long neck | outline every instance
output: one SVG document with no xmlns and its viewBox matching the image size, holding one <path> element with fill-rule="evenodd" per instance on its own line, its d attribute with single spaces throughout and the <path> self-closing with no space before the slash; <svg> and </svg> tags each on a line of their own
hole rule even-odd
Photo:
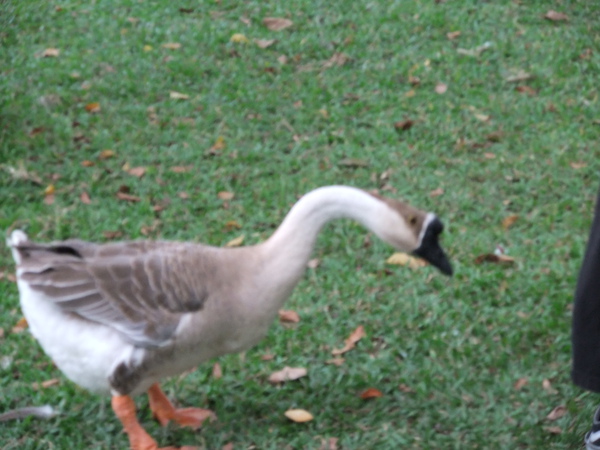
<svg viewBox="0 0 600 450">
<path fill-rule="evenodd" d="M 261 245 L 265 263 L 264 268 L 266 273 L 270 273 L 274 282 L 278 282 L 290 292 L 302 275 L 312 252 L 318 233 L 327 222 L 337 218 L 350 218 L 358 221 L 368 228 L 373 229 L 377 217 L 381 217 L 382 211 L 387 208 L 381 201 L 366 192 L 359 189 L 343 186 L 329 186 L 312 191 L 300 199 L 294 206 L 274 234 Z"/>
</svg>

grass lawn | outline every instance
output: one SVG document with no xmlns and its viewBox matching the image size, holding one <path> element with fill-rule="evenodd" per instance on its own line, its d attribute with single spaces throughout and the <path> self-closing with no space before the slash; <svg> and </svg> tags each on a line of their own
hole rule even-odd
<svg viewBox="0 0 600 450">
<path fill-rule="evenodd" d="M 569 379 L 571 302 L 598 188 L 600 27 L 593 1 L 333 2 L 134 1 L 58 2 L 4 0 L 0 5 L 0 230 L 23 226 L 33 239 L 44 241 L 74 237 L 95 241 L 148 238 L 191 240 L 220 245 L 244 234 L 244 244 L 258 243 L 270 235 L 299 196 L 321 185 L 346 184 L 373 189 L 437 213 L 447 225 L 443 242 L 457 272 L 450 280 L 431 268 L 413 269 L 385 264 L 393 250 L 380 242 L 355 223 L 340 220 L 325 228 L 314 251 L 321 265 L 309 270 L 285 307 L 299 312 L 302 321 L 292 326 L 275 323 L 266 339 L 248 353 L 219 358 L 223 377 L 212 376 L 213 361 L 163 385 L 168 395 L 183 405 L 213 407 L 220 420 L 197 432 L 159 426 L 151 419 L 145 396 L 137 399 L 140 420 L 161 445 L 192 445 L 214 450 L 232 442 L 234 449 L 331 448 L 365 449 L 430 448 L 578 448 L 600 398 L 574 387 Z M 0 410 L 51 403 L 61 414 L 50 420 L 31 419 L 0 423 L 1 449 L 123 449 L 128 443 L 107 399 L 91 395 L 63 378 L 30 335 L 11 331 L 21 317 L 11 255 L 3 246 L 0 263 Z M 332 353 L 359 324 L 367 334 L 339 367 L 327 363 Z M 308 368 L 308 377 L 275 387 L 266 378 L 285 366 Z M 493 252 L 500 244 L 516 262 L 512 264 L 476 263 L 477 256 Z M 316 419 L 298 425 L 283 417 L 288 408 L 308 409 Z M 293 26 L 273 32 L 262 23 L 265 17 L 288 18 Z M 565 405 L 567 414 L 552 422 L 545 418 L 555 406 Z M 543 18 L 549 8 L 568 15 L 565 22 Z M 372 386 L 384 396 L 364 401 L 359 394 Z M 58 385 L 34 388 L 56 377 Z"/>
</svg>

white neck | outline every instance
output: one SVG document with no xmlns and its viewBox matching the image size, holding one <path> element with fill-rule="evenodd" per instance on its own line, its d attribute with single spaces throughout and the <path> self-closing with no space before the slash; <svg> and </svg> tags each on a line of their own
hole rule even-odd
<svg viewBox="0 0 600 450">
<path fill-rule="evenodd" d="M 285 287 L 285 291 L 289 293 L 302 276 L 313 249 L 318 233 L 327 222 L 337 218 L 348 218 L 356 220 L 369 229 L 376 231 L 378 221 L 389 207 L 375 197 L 360 189 L 344 186 L 328 186 L 311 191 L 300 199 L 289 212 L 283 222 L 272 236 L 260 246 L 264 257 L 264 274 Z"/>
</svg>

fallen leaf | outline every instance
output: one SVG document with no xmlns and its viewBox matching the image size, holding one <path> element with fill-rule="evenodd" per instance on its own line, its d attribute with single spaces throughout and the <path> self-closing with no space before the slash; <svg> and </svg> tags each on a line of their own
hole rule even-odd
<svg viewBox="0 0 600 450">
<path fill-rule="evenodd" d="M 485 42 L 485 43 L 477 47 L 470 49 L 459 48 L 457 49 L 457 53 L 463 55 L 473 57 L 479 57 L 483 52 L 492 47 L 492 43 L 490 42 Z"/>
<path fill-rule="evenodd" d="M 269 376 L 268 381 L 273 384 L 282 383 L 286 381 L 291 381 L 296 380 L 303 377 L 307 375 L 307 368 L 294 368 L 285 366 L 282 370 L 274 372 Z"/>
<path fill-rule="evenodd" d="M 444 190 L 441 188 L 437 188 L 429 193 L 429 196 L 432 197 L 436 197 L 440 196 L 444 194 Z"/>
<path fill-rule="evenodd" d="M 95 165 L 95 163 L 91 161 L 87 160 L 85 160 L 80 164 L 84 167 L 91 167 Z"/>
<path fill-rule="evenodd" d="M 287 56 L 285 55 L 280 55 L 277 59 L 278 62 L 283 65 L 287 64 L 288 60 Z"/>
<path fill-rule="evenodd" d="M 287 418 L 294 422 L 299 423 L 309 422 L 314 418 L 312 414 L 305 410 L 301 409 L 290 409 L 284 413 Z"/>
<path fill-rule="evenodd" d="M 546 416 L 546 420 L 551 421 L 555 421 L 563 417 L 567 412 L 567 408 L 563 405 L 558 405 L 560 406 L 557 406 Z"/>
<path fill-rule="evenodd" d="M 524 377 L 523 378 L 519 378 L 514 384 L 514 386 L 513 386 L 515 390 L 521 390 L 524 386 L 528 384 L 528 378 Z"/>
<path fill-rule="evenodd" d="M 519 70 L 513 70 L 508 73 L 505 78 L 505 81 L 510 83 L 526 81 L 527 80 L 533 79 L 534 77 L 533 75 L 521 69 L 517 69 Z"/>
<path fill-rule="evenodd" d="M 243 235 L 240 236 L 231 240 L 225 244 L 225 247 L 231 248 L 232 247 L 238 247 L 243 243 L 245 236 Z"/>
<path fill-rule="evenodd" d="M 520 86 L 516 86 L 515 90 L 518 92 L 526 94 L 530 96 L 534 96 L 537 95 L 537 91 L 536 91 L 532 88 L 526 85 L 518 85 Z"/>
<path fill-rule="evenodd" d="M 153 47 L 150 45 L 144 45 L 143 47 L 143 51 L 145 52 L 149 52 L 153 50 Z"/>
<path fill-rule="evenodd" d="M 41 55 L 43 57 L 58 57 L 60 53 L 60 50 L 56 48 L 48 48 L 44 50 Z"/>
<path fill-rule="evenodd" d="M 248 38 L 243 34 L 239 33 L 235 33 L 231 36 L 230 41 L 230 42 L 237 43 L 243 43 L 245 44 L 250 42 Z"/>
<path fill-rule="evenodd" d="M 460 36 L 461 35 L 461 31 L 454 31 L 452 32 L 448 32 L 446 35 L 449 40 L 453 40 Z"/>
<path fill-rule="evenodd" d="M 419 86 L 421 82 L 420 78 L 413 76 L 409 76 L 408 79 L 409 84 L 410 84 L 413 86 Z"/>
<path fill-rule="evenodd" d="M 14 333 L 19 333 L 23 331 L 28 328 L 28 324 L 27 320 L 23 317 L 22 316 L 15 324 L 12 328 L 11 332 Z"/>
<path fill-rule="evenodd" d="M 146 168 L 142 166 L 138 166 L 140 167 L 135 167 L 128 170 L 127 169 L 127 173 L 136 177 L 140 178 L 144 176 L 146 172 Z"/>
<path fill-rule="evenodd" d="M 580 59 L 582 59 L 586 60 L 591 59 L 593 52 L 591 48 L 586 48 L 579 56 Z"/>
<path fill-rule="evenodd" d="M 405 131 L 410 129 L 414 125 L 414 121 L 410 119 L 406 119 L 404 120 L 395 122 L 393 127 L 397 130 L 400 130 Z"/>
<path fill-rule="evenodd" d="M 116 154 L 113 150 L 109 149 L 105 149 L 100 152 L 99 159 L 104 160 L 116 156 Z"/>
<path fill-rule="evenodd" d="M 288 323 L 297 323 L 301 320 L 297 312 L 292 310 L 279 310 L 279 319 L 281 322 Z"/>
<path fill-rule="evenodd" d="M 29 137 L 34 137 L 44 132 L 46 128 L 42 127 L 35 127 L 28 133 Z"/>
<path fill-rule="evenodd" d="M 587 163 L 583 162 L 570 162 L 570 166 L 574 169 L 576 170 L 581 169 L 587 166 Z"/>
<path fill-rule="evenodd" d="M 170 168 L 171 171 L 175 173 L 183 173 L 191 171 L 191 170 L 193 167 L 192 165 L 189 165 L 185 166 L 175 166 Z"/>
<path fill-rule="evenodd" d="M 410 267 L 412 269 L 416 269 L 422 267 L 427 266 L 427 262 L 421 258 L 417 258 L 403 252 L 394 252 L 386 261 L 387 264 L 406 266 Z"/>
<path fill-rule="evenodd" d="M 55 199 L 54 193 L 50 195 L 46 195 L 43 200 L 44 204 L 48 205 L 52 205 L 54 203 Z"/>
<path fill-rule="evenodd" d="M 80 199 L 82 203 L 87 204 L 91 204 L 91 200 L 89 194 L 85 191 L 80 194 Z"/>
<path fill-rule="evenodd" d="M 328 445 L 326 449 L 323 450 L 338 450 L 338 444 L 339 438 L 335 437 L 330 437 L 328 440 Z"/>
<path fill-rule="evenodd" d="M 224 200 L 224 201 L 231 200 L 233 199 L 235 194 L 233 192 L 225 191 L 219 191 L 217 195 L 219 199 Z"/>
<path fill-rule="evenodd" d="M 504 134 L 502 131 L 495 131 L 486 135 L 486 140 L 490 142 L 500 142 Z"/>
<path fill-rule="evenodd" d="M 496 157 L 497 156 L 493 153 L 488 152 L 484 153 L 484 157 L 487 159 L 495 159 Z"/>
<path fill-rule="evenodd" d="M 514 263 L 515 259 L 509 256 L 500 254 L 500 255 L 491 253 L 489 254 L 484 254 L 480 255 L 475 258 L 475 263 L 480 264 L 484 262 L 488 262 L 509 265 Z"/>
<path fill-rule="evenodd" d="M 349 167 L 356 168 L 361 167 L 365 167 L 369 166 L 369 164 L 366 160 L 354 158 L 345 158 L 339 161 L 339 165 Z"/>
<path fill-rule="evenodd" d="M 141 198 L 137 196 L 133 195 L 123 192 L 119 191 L 116 195 L 119 200 L 127 201 L 132 202 L 137 202 L 141 201 Z"/>
<path fill-rule="evenodd" d="M 175 91 L 170 91 L 169 94 L 170 98 L 176 100 L 184 100 L 189 99 L 189 95 L 185 94 Z"/>
<path fill-rule="evenodd" d="M 482 122 L 486 122 L 490 120 L 491 117 L 492 116 L 483 114 L 477 113 L 474 115 L 476 119 Z"/>
<path fill-rule="evenodd" d="M 383 396 L 383 393 L 379 390 L 375 388 L 368 388 L 360 394 L 360 398 L 364 400 L 374 398 L 378 398 Z"/>
<path fill-rule="evenodd" d="M 341 357 L 336 357 L 338 358 L 333 358 L 325 361 L 326 364 L 338 366 L 338 367 L 342 365 L 345 361 L 345 359 Z"/>
<path fill-rule="evenodd" d="M 53 195 L 55 192 L 55 188 L 54 184 L 49 184 L 44 190 L 44 195 L 48 196 L 49 195 Z"/>
<path fill-rule="evenodd" d="M 123 233 L 120 231 L 103 231 L 102 233 L 105 238 L 110 240 L 119 238 L 123 236 Z"/>
<path fill-rule="evenodd" d="M 361 325 L 355 329 L 345 341 L 344 347 L 340 349 L 335 349 L 331 352 L 334 356 L 338 356 L 354 348 L 356 344 L 361 338 L 366 336 L 364 329 L 365 328 Z"/>
<path fill-rule="evenodd" d="M 344 53 L 335 52 L 333 55 L 330 59 L 323 63 L 323 67 L 325 68 L 329 68 L 335 66 L 341 66 L 343 65 L 350 60 L 350 57 Z"/>
<path fill-rule="evenodd" d="M 276 40 L 274 39 L 264 40 L 266 39 L 255 39 L 254 41 L 258 47 L 264 49 L 269 47 L 275 44 Z"/>
<path fill-rule="evenodd" d="M 212 369 L 212 377 L 216 379 L 218 379 L 222 378 L 222 370 L 220 364 L 217 362 L 215 362 Z"/>
<path fill-rule="evenodd" d="M 3 339 L 5 335 L 4 329 L 2 328 L 0 328 L 0 339 Z"/>
<path fill-rule="evenodd" d="M 260 359 L 263 361 L 269 361 L 274 359 L 275 355 L 271 354 L 263 354 Z"/>
<path fill-rule="evenodd" d="M 42 388 L 48 388 L 60 384 L 60 380 L 58 378 L 54 378 L 42 382 L 41 385 Z"/>
<path fill-rule="evenodd" d="M 548 20 L 553 21 L 564 21 L 568 20 L 568 16 L 566 14 L 558 12 L 553 10 L 549 10 L 543 17 Z"/>
<path fill-rule="evenodd" d="M 221 450 L 234 450 L 234 446 L 233 443 L 230 442 L 222 446 Z"/>
<path fill-rule="evenodd" d="M 502 222 L 502 226 L 504 230 L 507 230 L 518 220 L 519 216 L 517 215 L 509 215 L 511 216 L 507 216 Z"/>
<path fill-rule="evenodd" d="M 184 7 L 178 9 L 180 13 L 189 14 L 194 12 L 194 9 L 192 8 L 182 8 Z"/>
<path fill-rule="evenodd" d="M 172 43 L 166 43 L 162 44 L 162 47 L 166 49 L 176 50 L 177 49 L 181 48 L 181 44 L 176 42 Z"/>
<path fill-rule="evenodd" d="M 408 393 L 414 393 L 414 390 L 406 384 L 403 383 L 399 385 L 399 389 L 401 392 Z"/>
<path fill-rule="evenodd" d="M 544 390 L 548 392 L 550 394 L 557 394 L 558 392 L 557 390 L 553 388 L 551 383 L 548 379 L 544 379 L 542 382 L 542 386 Z"/>
<path fill-rule="evenodd" d="M 85 106 L 85 110 L 90 113 L 98 113 L 101 109 L 100 104 L 97 102 L 93 102 L 86 105 Z"/>
<path fill-rule="evenodd" d="M 182 192 L 178 192 L 177 196 L 182 199 L 185 200 L 190 198 L 190 196 L 187 192 L 183 191 Z"/>
<path fill-rule="evenodd" d="M 562 429 L 560 427 L 554 426 L 550 426 L 548 427 L 544 427 L 544 431 L 545 430 L 551 434 L 556 434 L 554 435 L 560 434 L 562 433 Z"/>
<path fill-rule="evenodd" d="M 320 265 L 321 261 L 319 258 L 314 258 L 310 260 L 309 260 L 307 264 L 307 267 L 311 269 L 315 269 Z"/>
<path fill-rule="evenodd" d="M 415 96 L 416 95 L 416 91 L 413 89 L 411 89 L 405 93 L 404 96 L 407 98 L 411 98 Z"/>
<path fill-rule="evenodd" d="M 447 91 L 448 87 L 446 84 L 442 83 L 438 83 L 435 88 L 435 92 L 439 94 L 443 94 Z"/>
<path fill-rule="evenodd" d="M 280 31 L 285 29 L 293 25 L 293 23 L 291 20 L 283 18 L 267 17 L 263 19 L 263 23 L 269 30 L 274 31 Z"/>
</svg>

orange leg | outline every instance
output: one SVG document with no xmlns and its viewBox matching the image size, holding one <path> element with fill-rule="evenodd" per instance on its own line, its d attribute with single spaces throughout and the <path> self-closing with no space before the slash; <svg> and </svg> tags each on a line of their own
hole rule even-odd
<svg viewBox="0 0 600 450">
<path fill-rule="evenodd" d="M 131 450 L 158 450 L 158 445 L 142 427 L 137 420 L 135 405 L 131 397 L 125 395 L 123 396 L 113 396 L 111 402 L 114 412 L 121 422 L 129 438 Z"/>
<path fill-rule="evenodd" d="M 162 426 L 166 426 L 171 419 L 175 422 L 184 427 L 199 428 L 206 419 L 215 419 L 216 415 L 211 410 L 196 408 L 191 408 L 175 409 L 174 407 L 162 391 L 156 382 L 148 390 L 149 401 L 150 407 L 155 417 Z"/>
</svg>

